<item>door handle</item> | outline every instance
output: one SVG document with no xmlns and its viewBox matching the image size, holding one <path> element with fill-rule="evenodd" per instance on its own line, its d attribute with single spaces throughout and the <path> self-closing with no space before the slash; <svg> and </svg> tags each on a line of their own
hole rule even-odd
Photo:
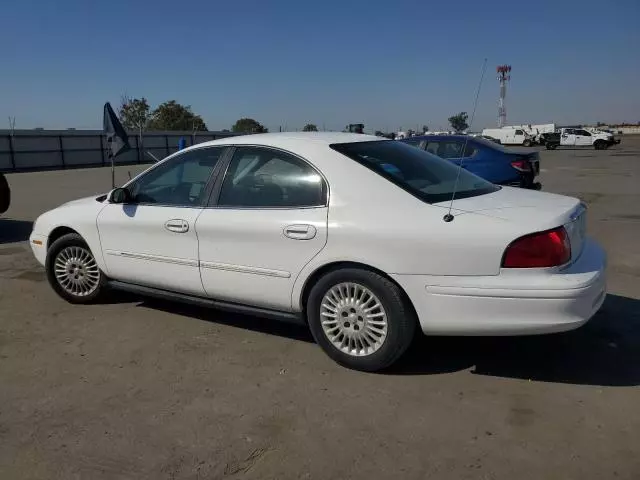
<svg viewBox="0 0 640 480">
<path fill-rule="evenodd" d="M 167 221 L 164 225 L 166 229 L 172 232 L 177 233 L 186 233 L 189 229 L 189 225 L 187 221 L 182 219 L 172 219 Z"/>
<path fill-rule="evenodd" d="M 303 240 L 308 240 L 313 238 L 316 236 L 317 230 L 314 226 L 306 224 L 297 224 L 295 225 L 290 225 L 284 228 L 283 232 L 285 236 L 292 239 Z"/>
</svg>

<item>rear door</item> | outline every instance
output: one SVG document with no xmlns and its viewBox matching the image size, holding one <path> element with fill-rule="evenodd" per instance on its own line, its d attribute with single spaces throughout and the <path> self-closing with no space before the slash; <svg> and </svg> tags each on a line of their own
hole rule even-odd
<svg viewBox="0 0 640 480">
<path fill-rule="evenodd" d="M 562 131 L 561 136 L 561 145 L 566 146 L 575 146 L 576 144 L 576 137 L 575 130 L 573 129 L 566 129 Z"/>
<path fill-rule="evenodd" d="M 281 150 L 258 146 L 242 146 L 235 149 L 224 177 L 217 180 L 210 206 L 198 218 L 196 229 L 199 241 L 201 278 L 207 295 L 217 299 L 262 307 L 288 311 L 292 309 L 292 291 L 295 280 L 302 268 L 324 248 L 327 239 L 328 187 L 325 180 L 306 160 Z"/>
</svg>

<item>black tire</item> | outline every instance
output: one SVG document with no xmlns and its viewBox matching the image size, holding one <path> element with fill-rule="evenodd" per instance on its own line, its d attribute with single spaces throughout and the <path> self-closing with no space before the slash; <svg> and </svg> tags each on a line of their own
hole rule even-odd
<svg viewBox="0 0 640 480">
<path fill-rule="evenodd" d="M 55 268 L 56 260 L 61 254 L 64 251 L 70 247 L 75 247 L 78 252 L 87 252 L 94 264 L 95 260 L 89 247 L 82 237 L 75 233 L 70 233 L 59 238 L 49 247 L 45 264 L 45 268 L 48 280 L 51 286 L 58 295 L 70 303 L 79 304 L 86 304 L 93 303 L 101 297 L 106 289 L 106 277 L 96 264 L 95 269 L 91 267 L 86 270 L 82 269 L 82 273 L 78 273 L 75 278 L 82 278 L 90 272 L 92 278 L 91 283 L 96 282 L 95 288 L 89 289 L 85 292 L 74 294 L 63 287 L 63 286 L 56 276 Z"/>
<path fill-rule="evenodd" d="M 530 147 L 532 145 L 530 140 L 526 140 L 523 142 L 523 146 L 526 147 Z"/>
<path fill-rule="evenodd" d="M 310 328 L 315 340 L 322 348 L 328 356 L 341 365 L 356 370 L 371 372 L 378 371 L 390 366 L 404 353 L 411 343 L 414 337 L 417 320 L 412 307 L 399 287 L 388 279 L 374 272 L 356 268 L 345 268 L 332 271 L 321 277 L 311 289 L 307 303 L 307 316 Z M 380 347 L 372 353 L 365 356 L 356 356 L 343 352 L 333 345 L 325 333 L 321 323 L 321 307 L 324 296 L 332 287 L 344 283 L 352 283 L 360 285 L 371 291 L 379 300 L 386 314 L 387 326 L 386 336 Z"/>
<path fill-rule="evenodd" d="M 602 150 L 606 148 L 606 143 L 600 140 L 597 140 L 594 144 L 594 148 L 597 150 Z"/>
<path fill-rule="evenodd" d="M 10 186 L 9 188 L 8 182 L 4 174 L 0 174 L 0 214 L 5 213 L 9 208 L 11 201 Z"/>
</svg>

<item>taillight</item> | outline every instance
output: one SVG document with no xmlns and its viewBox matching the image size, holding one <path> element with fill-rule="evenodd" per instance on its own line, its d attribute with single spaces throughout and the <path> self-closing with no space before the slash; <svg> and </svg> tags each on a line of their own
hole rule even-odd
<svg viewBox="0 0 640 480">
<path fill-rule="evenodd" d="M 503 268 L 538 268 L 558 266 L 567 263 L 571 257 L 571 249 L 569 236 L 563 226 L 555 229 L 543 232 L 534 233 L 520 238 L 512 242 L 507 248 L 504 254 L 502 264 Z"/>
<path fill-rule="evenodd" d="M 511 166 L 517 170 L 521 172 L 530 172 L 532 169 L 531 164 L 529 160 L 521 159 L 519 159 L 511 162 Z"/>
</svg>

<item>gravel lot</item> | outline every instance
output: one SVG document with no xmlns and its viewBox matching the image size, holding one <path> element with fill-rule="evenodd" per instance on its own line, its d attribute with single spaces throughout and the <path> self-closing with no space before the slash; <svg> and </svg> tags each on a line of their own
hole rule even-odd
<svg viewBox="0 0 640 480">
<path fill-rule="evenodd" d="M 254 318 L 119 295 L 106 304 L 74 307 L 59 299 L 48 286 L 25 241 L 38 214 L 67 200 L 107 190 L 111 182 L 108 168 L 9 175 L 14 205 L 0 220 L 0 479 L 201 479 L 370 478 L 577 479 L 640 479 L 640 138 L 626 137 L 621 145 L 606 151 L 562 150 L 541 153 L 543 189 L 578 196 L 590 205 L 588 230 L 609 251 L 609 296 L 601 312 L 582 329 L 564 334 L 523 338 L 420 338 L 397 367 L 384 374 L 363 374 L 338 367 L 315 345 L 306 329 Z M 121 181 L 140 169 L 123 167 L 117 171 Z"/>
</svg>

